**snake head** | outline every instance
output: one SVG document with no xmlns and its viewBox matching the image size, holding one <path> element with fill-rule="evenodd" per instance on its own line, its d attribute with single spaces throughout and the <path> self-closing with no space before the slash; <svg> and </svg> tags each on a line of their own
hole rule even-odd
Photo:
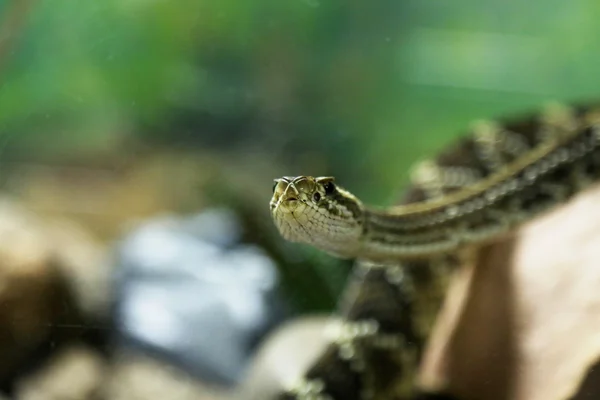
<svg viewBox="0 0 600 400">
<path fill-rule="evenodd" d="M 333 177 L 325 177 L 299 176 L 295 177 L 283 177 L 275 180 L 270 206 L 273 219 L 281 235 L 288 241 L 306 243 L 341 257 L 348 258 L 354 257 L 360 248 L 363 231 L 363 206 L 355 196 L 337 186 Z"/>
</svg>

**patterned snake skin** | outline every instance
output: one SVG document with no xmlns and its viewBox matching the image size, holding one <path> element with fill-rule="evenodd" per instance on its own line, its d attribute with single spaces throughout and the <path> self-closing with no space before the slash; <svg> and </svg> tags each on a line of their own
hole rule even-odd
<svg viewBox="0 0 600 400">
<path fill-rule="evenodd" d="M 381 400 L 425 398 L 426 394 L 418 393 L 413 382 L 418 364 L 431 328 L 446 291 L 448 279 L 461 260 L 457 254 L 416 262 L 401 262 L 385 265 L 357 262 L 346 288 L 339 311 L 342 321 L 330 329 L 331 344 L 295 387 L 279 396 L 279 400 Z M 436 198 L 479 181 L 536 146 L 547 134 L 541 126 L 539 113 L 497 124 L 502 130 L 487 130 L 480 125 L 470 134 L 439 154 L 435 159 L 421 163 L 416 167 L 412 176 L 412 185 L 403 199 L 404 204 Z M 567 192 L 573 192 L 600 177 L 600 152 L 597 148 L 580 162 L 557 169 L 523 193 L 522 203 L 524 208 L 536 206 L 544 202 L 561 203 Z M 578 116 L 595 109 L 591 106 L 574 108 Z"/>
</svg>

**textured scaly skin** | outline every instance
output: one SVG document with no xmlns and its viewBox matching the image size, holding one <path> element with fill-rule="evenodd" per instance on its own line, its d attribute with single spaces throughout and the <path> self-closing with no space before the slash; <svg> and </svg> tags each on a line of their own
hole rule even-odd
<svg viewBox="0 0 600 400">
<path fill-rule="evenodd" d="M 570 109 L 556 107 L 534 116 L 496 124 L 484 122 L 475 125 L 471 134 L 443 152 L 434 160 L 421 163 L 413 173 L 413 184 L 402 205 L 382 210 L 365 207 L 355 196 L 337 186 L 332 178 L 286 177 L 277 180 L 271 205 L 274 220 L 282 235 L 289 240 L 308 243 L 335 255 L 358 260 L 339 309 L 343 322 L 332 330 L 332 344 L 296 385 L 281 395 L 281 399 L 342 400 L 378 400 L 408 398 L 414 391 L 412 379 L 435 314 L 443 298 L 449 274 L 460 262 L 460 256 L 509 232 L 519 224 L 565 201 L 600 178 L 600 146 L 599 109 L 589 106 Z"/>
</svg>

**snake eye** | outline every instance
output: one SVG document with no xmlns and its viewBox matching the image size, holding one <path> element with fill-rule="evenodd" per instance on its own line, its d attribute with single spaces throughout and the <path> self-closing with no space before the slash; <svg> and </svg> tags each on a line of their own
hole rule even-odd
<svg viewBox="0 0 600 400">
<path fill-rule="evenodd" d="M 326 194 L 330 194 L 334 192 L 335 188 L 335 185 L 331 182 L 327 182 L 323 185 Z"/>
<path fill-rule="evenodd" d="M 313 197 L 314 197 L 314 200 L 315 202 L 319 202 L 321 198 L 321 196 L 319 192 L 316 192 Z"/>
<path fill-rule="evenodd" d="M 278 184 L 277 180 L 274 184 L 272 190 L 274 194 L 276 188 Z"/>
</svg>

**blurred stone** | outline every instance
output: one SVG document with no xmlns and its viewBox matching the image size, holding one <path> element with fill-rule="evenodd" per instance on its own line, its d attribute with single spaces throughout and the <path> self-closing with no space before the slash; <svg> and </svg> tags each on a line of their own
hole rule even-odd
<svg viewBox="0 0 600 400">
<path fill-rule="evenodd" d="M 31 375 L 24 378 L 17 383 L 15 394 L 16 400 L 85 400 L 95 398 L 102 384 L 106 367 L 106 362 L 98 353 L 89 348 L 78 346 L 69 348 L 56 355 L 45 367 Z"/>
<path fill-rule="evenodd" d="M 148 357 L 130 352 L 125 352 L 118 354 L 107 378 L 103 385 L 103 389 L 101 398 L 109 400 L 154 400 L 158 399 L 179 400 L 222 400 L 228 398 L 227 392 L 198 382 L 194 377 L 182 370 Z"/>
<path fill-rule="evenodd" d="M 0 203 L 0 355 L 0 380 L 4 381 L 32 350 L 44 340 L 50 330 L 56 310 L 60 305 L 55 300 L 57 296 L 56 290 L 59 280 L 59 272 L 54 266 L 53 257 L 54 253 L 37 219 L 22 209 L 2 199 Z"/>
<path fill-rule="evenodd" d="M 259 338 L 282 317 L 281 304 L 276 292 L 278 276 L 275 264 L 261 248 L 240 242 L 243 225 L 230 209 L 208 209 L 199 214 L 183 217 L 163 217 L 147 221 L 124 238 L 118 252 L 118 289 L 117 325 L 127 345 L 158 353 L 195 374 L 205 381 L 225 386 L 232 386 L 238 383 Z"/>
<path fill-rule="evenodd" d="M 108 289 L 98 277 L 107 273 L 98 271 L 105 266 L 100 263 L 102 251 L 92 240 L 75 227 L 48 221 L 5 199 L 0 199 L 0 383 L 3 387 L 10 386 L 12 379 L 23 371 L 32 367 L 52 348 L 63 342 L 79 336 L 82 331 L 89 330 L 83 314 L 87 312 L 107 315 Z"/>
<path fill-rule="evenodd" d="M 420 382 L 423 388 L 446 389 L 460 398 L 495 400 L 531 400 L 600 399 L 599 376 L 590 373 L 600 358 L 600 206 L 600 186 L 596 185 L 560 207 L 526 224 L 513 237 L 483 248 L 477 260 L 463 269 L 455 278 L 426 352 L 421 370 Z"/>
<path fill-rule="evenodd" d="M 312 365 L 325 349 L 329 342 L 328 338 L 324 333 L 327 326 L 331 321 L 329 315 L 301 317 L 283 325 L 268 337 L 261 346 L 255 356 L 251 365 L 248 369 L 243 382 L 235 393 L 235 400 L 271 400 L 286 387 L 291 386 Z"/>
</svg>

